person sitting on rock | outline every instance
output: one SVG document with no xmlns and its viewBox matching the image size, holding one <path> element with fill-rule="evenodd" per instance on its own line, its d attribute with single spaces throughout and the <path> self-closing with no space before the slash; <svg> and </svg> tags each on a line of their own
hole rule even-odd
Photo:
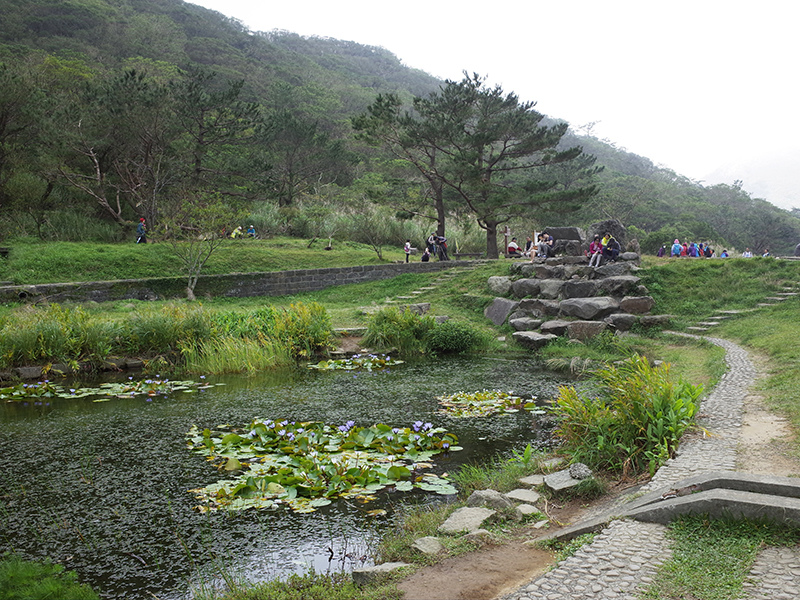
<svg viewBox="0 0 800 600">
<path fill-rule="evenodd" d="M 550 235 L 546 233 L 542 233 L 540 236 L 540 240 L 538 246 L 538 256 L 545 258 L 549 258 L 555 256 L 554 247 L 554 239 Z"/>
<path fill-rule="evenodd" d="M 521 257 L 522 253 L 518 245 L 515 236 L 509 243 L 507 249 L 507 254 L 509 258 L 516 257 Z"/>
<path fill-rule="evenodd" d="M 600 236 L 597 233 L 594 238 L 589 247 L 589 251 L 588 251 L 590 259 L 589 262 L 589 266 L 596 267 L 600 267 L 603 255 L 603 248 Z"/>
<path fill-rule="evenodd" d="M 621 248 L 619 242 L 612 236 L 610 236 L 606 245 L 603 249 L 603 257 L 608 260 L 612 262 L 616 261 L 619 255 Z"/>
<path fill-rule="evenodd" d="M 526 242 L 525 248 L 523 254 L 525 256 L 531 256 L 531 254 L 533 247 L 533 243 L 532 238 L 528 235 Z"/>
</svg>

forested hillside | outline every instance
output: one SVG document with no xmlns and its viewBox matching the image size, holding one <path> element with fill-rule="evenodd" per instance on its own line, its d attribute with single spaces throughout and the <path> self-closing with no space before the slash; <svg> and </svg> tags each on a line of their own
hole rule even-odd
<svg viewBox="0 0 800 600">
<path fill-rule="evenodd" d="M 252 223 L 262 235 L 277 233 L 379 244 L 400 244 L 409 237 L 418 245 L 433 229 L 445 234 L 464 251 L 492 250 L 492 228 L 507 226 L 520 236 L 547 225 L 584 225 L 611 217 L 620 219 L 648 252 L 675 238 L 788 253 L 800 239 L 800 220 L 762 200 L 752 199 L 736 185 L 705 187 L 588 135 L 578 135 L 556 120 L 544 118 L 510 91 L 491 89 L 468 77 L 449 86 L 422 71 L 406 67 L 389 50 L 324 38 L 305 38 L 289 32 L 252 32 L 224 15 L 178 0 L 0 0 L 0 237 L 37 236 L 43 239 L 130 240 L 135 224 L 144 217 L 153 237 L 186 236 Z M 526 152 L 506 154 L 491 174 L 482 161 L 501 148 L 522 147 Z M 473 110 L 462 118 L 461 139 L 455 140 L 452 100 Z M 495 112 L 478 137 L 476 115 L 488 106 Z M 513 115 L 526 117 L 525 129 L 500 131 Z M 399 137 L 389 136 L 386 126 L 402 125 Z M 390 98 L 392 114 L 375 114 Z M 480 137 L 483 148 L 467 147 Z"/>
</svg>

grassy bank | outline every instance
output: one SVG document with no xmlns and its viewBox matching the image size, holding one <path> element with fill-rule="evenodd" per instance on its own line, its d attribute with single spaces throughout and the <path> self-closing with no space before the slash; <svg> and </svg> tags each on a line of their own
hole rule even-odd
<svg viewBox="0 0 800 600">
<path fill-rule="evenodd" d="M 169 243 L 153 243 L 144 245 L 65 242 L 51 242 L 45 243 L 30 239 L 5 241 L 12 248 L 9 257 L 0 261 L 0 280 L 21 284 L 29 284 L 130 279 L 154 277 L 182 276 L 181 264 L 176 258 Z M 302 268 L 346 267 L 400 261 L 404 260 L 403 246 L 382 248 L 383 260 L 379 259 L 376 252 L 368 245 L 351 242 L 334 242 L 331 251 L 323 250 L 328 242 L 318 240 L 309 246 L 309 240 L 284 237 L 266 239 L 229 240 L 214 252 L 203 270 L 206 275 L 242 272 L 281 271 Z"/>
</svg>

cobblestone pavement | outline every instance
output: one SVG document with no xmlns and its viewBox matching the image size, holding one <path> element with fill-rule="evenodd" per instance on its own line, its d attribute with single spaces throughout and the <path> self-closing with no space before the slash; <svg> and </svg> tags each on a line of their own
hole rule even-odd
<svg viewBox="0 0 800 600">
<path fill-rule="evenodd" d="M 552 570 L 499 600 L 570 600 L 611 599 L 634 600 L 649 584 L 659 565 L 671 556 L 664 526 L 628 520 L 614 521 L 590 543 Z M 710 471 L 734 470 L 736 465 L 736 448 L 742 421 L 742 408 L 744 399 L 758 374 L 745 349 L 727 340 L 705 337 L 711 342 L 725 349 L 728 370 L 713 391 L 703 400 L 697 421 L 703 430 L 683 440 L 678 455 L 661 467 L 643 492 L 665 488 L 687 477 Z M 745 600 L 800 598 L 800 551 L 784 548 L 768 548 L 761 552 L 753 566 L 745 590 Z"/>
</svg>

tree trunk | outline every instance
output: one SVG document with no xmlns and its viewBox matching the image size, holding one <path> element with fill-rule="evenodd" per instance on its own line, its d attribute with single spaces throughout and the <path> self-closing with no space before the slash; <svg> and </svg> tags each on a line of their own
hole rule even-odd
<svg viewBox="0 0 800 600">
<path fill-rule="evenodd" d="M 497 243 L 497 227 L 498 223 L 493 221 L 486 221 L 485 223 L 487 246 L 487 258 L 491 259 L 495 259 L 499 258 Z"/>
<path fill-rule="evenodd" d="M 437 179 L 433 179 L 431 182 L 431 186 L 434 197 L 434 201 L 437 214 L 437 235 L 441 237 L 445 237 L 445 225 L 446 213 L 443 198 L 443 184 Z"/>
</svg>

